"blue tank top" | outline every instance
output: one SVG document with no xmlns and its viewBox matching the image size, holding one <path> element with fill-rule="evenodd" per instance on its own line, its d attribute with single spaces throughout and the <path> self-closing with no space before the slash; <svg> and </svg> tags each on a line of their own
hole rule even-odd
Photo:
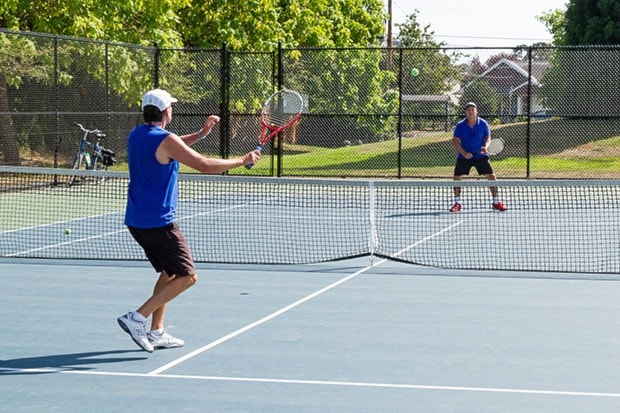
<svg viewBox="0 0 620 413">
<path fill-rule="evenodd" d="M 179 161 L 173 160 L 168 164 L 162 164 L 157 161 L 155 153 L 160 144 L 171 133 L 159 127 L 144 124 L 138 126 L 132 130 L 128 138 L 127 151 L 130 178 L 126 211 L 125 216 L 125 225 L 143 229 L 163 227 L 173 222 L 178 202 L 178 177 Z"/>
</svg>

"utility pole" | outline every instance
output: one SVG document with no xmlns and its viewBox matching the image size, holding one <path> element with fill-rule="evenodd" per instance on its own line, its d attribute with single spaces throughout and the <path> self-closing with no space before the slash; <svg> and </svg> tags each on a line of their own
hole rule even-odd
<svg viewBox="0 0 620 413">
<path fill-rule="evenodd" d="M 392 0 L 388 0 L 388 16 L 387 39 L 387 69 L 391 71 L 392 65 Z"/>
</svg>

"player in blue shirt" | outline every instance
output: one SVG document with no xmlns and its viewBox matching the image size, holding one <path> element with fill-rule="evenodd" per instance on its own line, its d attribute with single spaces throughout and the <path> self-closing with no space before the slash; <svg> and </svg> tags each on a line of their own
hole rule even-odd
<svg viewBox="0 0 620 413">
<path fill-rule="evenodd" d="M 472 167 L 476 168 L 478 174 L 485 175 L 488 180 L 496 181 L 496 176 L 489 159 L 487 149 L 491 139 L 489 126 L 487 122 L 478 116 L 477 105 L 472 102 L 468 102 L 465 107 L 465 113 L 466 117 L 457 124 L 454 131 L 452 142 L 458 153 L 453 178 L 456 182 L 463 180 L 464 175 L 468 175 Z M 506 211 L 507 207 L 499 200 L 498 191 L 498 187 L 489 187 L 493 198 L 492 209 L 500 211 Z M 461 187 L 454 187 L 455 204 L 450 208 L 450 212 L 457 212 L 462 209 L 461 198 Z"/>
<path fill-rule="evenodd" d="M 134 128 L 128 137 L 127 152 L 130 179 L 125 221 L 130 233 L 143 249 L 153 268 L 160 274 L 151 296 L 137 309 L 118 318 L 118 323 L 139 347 L 149 352 L 159 348 L 170 348 L 183 346 L 185 342 L 164 331 L 164 317 L 167 305 L 170 301 L 197 282 L 196 270 L 187 242 L 174 219 L 178 201 L 178 175 L 180 162 L 203 173 L 221 173 L 233 168 L 256 163 L 260 157 L 258 151 L 252 151 L 239 158 L 229 159 L 205 158 L 189 146 L 209 134 L 220 118 L 216 116 L 209 116 L 199 132 L 183 136 L 179 136 L 166 130 L 166 126 L 172 119 L 172 103 L 177 102 L 166 90 L 154 89 L 144 95 L 142 103 L 144 123 Z M 150 332 L 146 331 L 146 321 L 152 315 Z"/>
</svg>

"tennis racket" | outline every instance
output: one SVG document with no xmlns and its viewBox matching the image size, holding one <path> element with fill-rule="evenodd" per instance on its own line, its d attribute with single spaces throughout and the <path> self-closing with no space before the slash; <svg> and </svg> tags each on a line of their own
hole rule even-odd
<svg viewBox="0 0 620 413">
<path fill-rule="evenodd" d="M 271 140 L 276 135 L 292 125 L 300 118 L 303 107 L 303 97 L 298 93 L 291 90 L 283 89 L 273 94 L 268 98 L 263 106 L 260 119 L 262 128 L 261 133 L 260 144 L 254 149 L 260 152 L 265 144 Z M 253 163 L 245 166 L 248 170 L 253 167 Z"/>
<path fill-rule="evenodd" d="M 487 155 L 496 155 L 502 152 L 504 148 L 504 141 L 500 138 L 496 138 L 498 139 L 491 139 L 491 141 L 487 149 Z M 483 152 L 481 152 L 479 150 L 478 154 Z"/>
</svg>

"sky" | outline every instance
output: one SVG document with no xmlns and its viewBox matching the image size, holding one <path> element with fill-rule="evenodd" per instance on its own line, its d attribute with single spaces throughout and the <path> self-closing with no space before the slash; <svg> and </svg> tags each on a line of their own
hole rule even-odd
<svg viewBox="0 0 620 413">
<path fill-rule="evenodd" d="M 551 10 L 558 9 L 565 10 L 569 0 L 392 0 L 393 37 L 397 32 L 396 24 L 406 22 L 408 16 L 418 10 L 417 21 L 423 27 L 430 25 L 429 30 L 435 33 L 435 40 L 456 47 L 505 47 L 551 41 L 552 37 L 543 24 L 534 17 Z M 385 10 L 388 10 L 388 0 L 384 0 Z"/>
</svg>

